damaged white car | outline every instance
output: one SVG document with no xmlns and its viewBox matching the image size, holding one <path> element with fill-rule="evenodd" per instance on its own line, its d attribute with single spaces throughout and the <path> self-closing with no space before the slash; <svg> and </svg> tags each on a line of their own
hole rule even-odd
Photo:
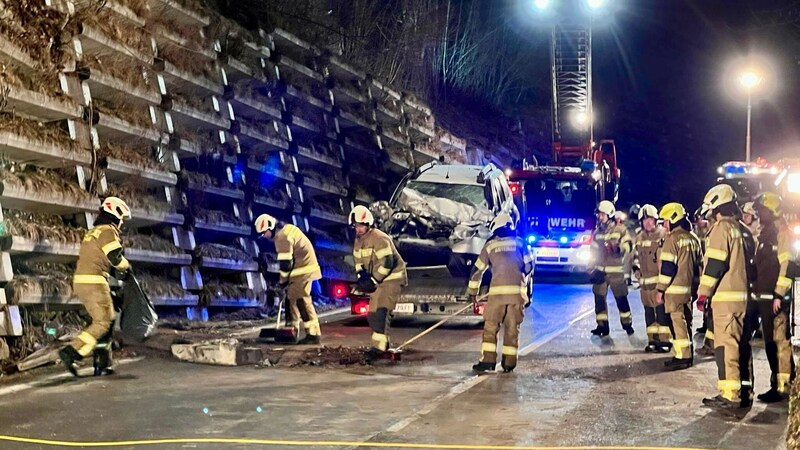
<svg viewBox="0 0 800 450">
<path fill-rule="evenodd" d="M 409 286 L 405 288 L 394 312 L 394 316 L 421 314 L 437 315 L 452 314 L 465 306 L 467 301 L 467 281 L 473 265 L 490 234 L 488 224 L 497 213 L 508 212 L 516 221 L 520 216 L 516 208 L 504 173 L 491 163 L 485 167 L 469 165 L 450 165 L 432 162 L 405 177 L 398 186 L 389 202 L 382 201 L 371 205 L 379 227 L 393 237 L 399 252 L 408 264 Z M 476 308 L 472 314 L 479 315 L 483 312 Z"/>
</svg>

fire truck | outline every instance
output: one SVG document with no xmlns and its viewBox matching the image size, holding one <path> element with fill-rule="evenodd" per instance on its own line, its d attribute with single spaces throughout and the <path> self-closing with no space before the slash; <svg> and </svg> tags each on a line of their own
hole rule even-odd
<svg viewBox="0 0 800 450">
<path fill-rule="evenodd" d="M 604 199 L 616 202 L 621 174 L 617 161 L 616 147 L 613 140 L 602 140 L 598 143 L 594 142 L 592 119 L 591 44 L 591 28 L 587 23 L 567 22 L 553 26 L 551 42 L 552 97 L 551 102 L 552 124 L 552 164 L 545 166 L 523 161 L 521 166 L 507 170 L 515 201 L 522 217 L 518 229 L 534 251 L 537 270 L 585 271 L 591 260 L 590 244 L 592 231 L 596 224 L 594 212 L 597 204 Z"/>
<path fill-rule="evenodd" d="M 780 195 L 784 201 L 782 207 L 784 215 L 795 235 L 794 250 L 795 261 L 800 261 L 800 159 L 783 159 L 772 163 L 759 157 L 755 162 L 728 161 L 718 168 L 718 177 L 717 182 L 728 184 L 733 187 L 742 202 L 753 201 L 761 192 L 771 191 Z M 800 275 L 794 279 L 794 293 L 800 292 Z"/>
</svg>

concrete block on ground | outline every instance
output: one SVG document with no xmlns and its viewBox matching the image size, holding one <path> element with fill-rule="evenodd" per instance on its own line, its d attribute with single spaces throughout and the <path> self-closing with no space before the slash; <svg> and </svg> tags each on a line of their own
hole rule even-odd
<svg viewBox="0 0 800 450">
<path fill-rule="evenodd" d="M 237 339 L 221 339 L 217 340 L 212 340 L 189 344 L 175 344 L 171 346 L 172 355 L 180 360 L 189 362 L 205 364 L 229 366 L 246 365 L 255 364 L 263 360 L 263 355 L 260 348 L 248 347 L 242 347 Z"/>
<path fill-rule="evenodd" d="M 0 311 L 0 336 L 22 336 L 23 330 L 19 306 L 13 305 L 3 305 Z"/>
</svg>

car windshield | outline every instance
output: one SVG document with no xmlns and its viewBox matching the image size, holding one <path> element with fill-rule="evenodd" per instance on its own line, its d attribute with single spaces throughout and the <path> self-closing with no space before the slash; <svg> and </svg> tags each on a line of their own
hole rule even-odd
<svg viewBox="0 0 800 450">
<path fill-rule="evenodd" d="M 483 186 L 479 185 L 450 184 L 446 183 L 438 183 L 419 181 L 410 181 L 406 184 L 405 189 L 410 189 L 427 196 L 446 199 L 478 208 L 486 208 L 486 203 Z"/>
<path fill-rule="evenodd" d="M 588 210 L 590 215 L 595 206 L 595 193 L 587 182 L 570 180 L 539 179 L 526 181 L 524 189 L 528 211 L 541 211 L 553 208 L 561 215 L 585 216 Z"/>
</svg>

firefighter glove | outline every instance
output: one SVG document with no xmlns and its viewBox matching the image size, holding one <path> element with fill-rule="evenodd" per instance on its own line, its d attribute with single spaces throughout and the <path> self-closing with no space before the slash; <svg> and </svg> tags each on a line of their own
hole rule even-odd
<svg viewBox="0 0 800 450">
<path fill-rule="evenodd" d="M 359 278 L 356 284 L 358 290 L 364 293 L 374 293 L 377 289 L 377 285 L 374 281 L 371 276 L 364 278 Z"/>
<path fill-rule="evenodd" d="M 696 303 L 698 311 L 705 312 L 707 304 L 708 299 L 706 296 L 700 295 L 702 296 L 699 296 Z"/>
</svg>

